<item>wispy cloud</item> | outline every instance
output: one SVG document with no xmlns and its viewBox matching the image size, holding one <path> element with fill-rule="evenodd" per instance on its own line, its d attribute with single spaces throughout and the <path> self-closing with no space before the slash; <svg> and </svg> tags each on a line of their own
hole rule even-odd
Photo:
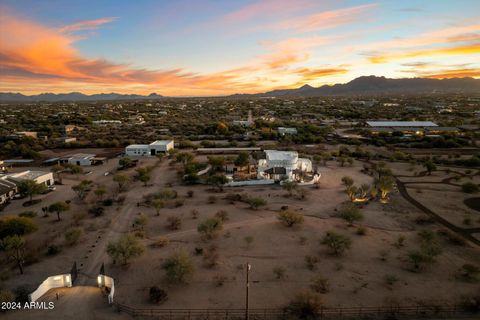
<svg viewBox="0 0 480 320">
<path fill-rule="evenodd" d="M 224 15 L 220 19 L 221 22 L 232 24 L 248 21 L 259 17 L 263 19 L 279 15 L 291 14 L 293 12 L 307 9 L 316 3 L 315 1 L 309 0 L 299 0 L 295 1 L 287 0 L 258 0 L 241 7 Z"/>
<path fill-rule="evenodd" d="M 317 68 L 313 69 L 309 68 L 301 68 L 294 71 L 294 72 L 302 77 L 302 81 L 305 82 L 318 79 L 318 78 L 331 76 L 343 74 L 347 73 L 349 71 L 347 68 L 343 67 L 340 67 L 336 68 Z"/>
<path fill-rule="evenodd" d="M 378 5 L 374 4 L 363 5 L 345 8 L 321 12 L 313 14 L 301 16 L 285 20 L 271 25 L 272 28 L 277 29 L 291 29 L 304 32 L 319 30 L 337 27 L 343 25 L 350 24 L 365 18 L 365 14 L 369 13 Z"/>
<path fill-rule="evenodd" d="M 391 61 L 407 59 L 416 58 L 421 58 L 428 57 L 428 58 L 440 56 L 467 55 L 476 54 L 480 54 L 480 43 L 475 43 L 471 44 L 457 46 L 447 47 L 442 47 L 427 49 L 417 49 L 399 52 L 389 53 L 383 53 L 375 54 L 368 58 L 370 62 L 375 64 L 386 63 Z"/>
<path fill-rule="evenodd" d="M 462 69 L 442 70 L 438 70 L 435 72 L 422 72 L 417 74 L 417 76 L 435 79 L 455 78 L 462 77 L 480 77 L 480 68 L 465 68 L 467 69 Z"/>
<path fill-rule="evenodd" d="M 93 20 L 86 20 L 78 22 L 73 24 L 67 25 L 61 28 L 60 27 L 60 32 L 66 32 L 64 33 L 73 32 L 84 30 L 94 30 L 103 25 L 114 21 L 118 18 L 116 17 L 103 17 L 105 18 L 101 18 Z"/>
</svg>

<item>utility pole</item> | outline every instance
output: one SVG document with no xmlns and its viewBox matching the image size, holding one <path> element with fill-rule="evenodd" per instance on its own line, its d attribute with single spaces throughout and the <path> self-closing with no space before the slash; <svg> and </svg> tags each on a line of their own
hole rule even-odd
<svg viewBox="0 0 480 320">
<path fill-rule="evenodd" d="M 251 267 L 251 266 L 248 261 L 246 265 L 246 296 L 245 315 L 245 320 L 248 320 L 249 318 L 249 274 Z"/>
</svg>

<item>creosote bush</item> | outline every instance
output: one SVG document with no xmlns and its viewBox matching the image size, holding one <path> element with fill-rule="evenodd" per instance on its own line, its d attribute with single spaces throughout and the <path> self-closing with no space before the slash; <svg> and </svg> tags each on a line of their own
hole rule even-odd
<svg viewBox="0 0 480 320">
<path fill-rule="evenodd" d="M 296 212 L 292 210 L 282 210 L 278 215 L 278 219 L 281 223 L 287 227 L 292 227 L 296 225 L 300 225 L 304 223 L 304 218 L 303 214 Z"/>
</svg>

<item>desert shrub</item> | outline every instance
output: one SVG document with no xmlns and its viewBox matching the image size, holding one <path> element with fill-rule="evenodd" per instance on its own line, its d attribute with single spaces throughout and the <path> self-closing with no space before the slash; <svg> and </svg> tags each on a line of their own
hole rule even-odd
<svg viewBox="0 0 480 320">
<path fill-rule="evenodd" d="M 17 287 L 16 287 L 14 291 L 15 297 L 15 301 L 24 303 L 29 301 L 29 294 L 33 291 L 29 286 L 25 285 L 21 285 Z"/>
<path fill-rule="evenodd" d="M 285 267 L 281 266 L 275 266 L 272 270 L 274 274 L 276 279 L 284 279 L 286 276 L 286 271 Z"/>
<path fill-rule="evenodd" d="M 218 218 L 214 217 L 215 218 L 210 218 L 199 224 L 197 228 L 198 232 L 202 235 L 202 237 L 209 240 L 215 238 L 222 229 L 223 225 L 222 221 Z"/>
<path fill-rule="evenodd" d="M 199 211 L 195 209 L 194 208 L 191 212 L 192 219 L 197 219 L 199 214 Z"/>
<path fill-rule="evenodd" d="M 115 242 L 109 242 L 106 250 L 108 254 L 115 262 L 119 260 L 125 265 L 133 258 L 140 256 L 144 251 L 144 247 L 134 235 L 129 234 L 124 236 Z"/>
<path fill-rule="evenodd" d="M 151 244 L 152 247 L 157 248 L 161 248 L 167 246 L 170 242 L 170 240 L 166 237 L 159 237 L 155 242 Z"/>
<path fill-rule="evenodd" d="M 309 291 L 305 291 L 296 295 L 296 296 L 285 308 L 285 312 L 290 315 L 299 319 L 315 319 L 321 308 L 322 304 L 321 296 L 317 293 Z"/>
<path fill-rule="evenodd" d="M 413 250 L 409 252 L 407 256 L 409 261 L 411 264 L 411 270 L 415 272 L 419 272 L 423 270 L 426 266 L 427 265 L 433 263 L 435 257 L 438 253 L 437 249 L 423 247 L 425 248 L 423 248 L 419 250 Z"/>
<path fill-rule="evenodd" d="M 296 225 L 300 225 L 304 223 L 304 218 L 303 214 L 296 212 L 292 210 L 282 210 L 278 215 L 278 220 L 284 225 L 288 227 L 292 227 Z"/>
<path fill-rule="evenodd" d="M 359 235 L 366 235 L 367 231 L 367 228 L 364 226 L 358 226 L 356 229 L 356 234 Z"/>
<path fill-rule="evenodd" d="M 430 244 L 436 239 L 435 234 L 433 231 L 424 229 L 418 232 L 417 234 L 420 239 L 422 243 L 429 244 Z"/>
<path fill-rule="evenodd" d="M 112 206 L 113 204 L 113 199 L 106 199 L 102 201 L 102 205 L 105 206 Z"/>
<path fill-rule="evenodd" d="M 169 228 L 171 230 L 177 230 L 181 228 L 181 220 L 179 217 L 172 215 L 167 218 L 167 228 Z"/>
<path fill-rule="evenodd" d="M 76 244 L 83 234 L 83 229 L 79 227 L 74 227 L 76 228 L 72 228 L 66 231 L 65 236 L 65 240 L 66 244 L 70 246 Z"/>
<path fill-rule="evenodd" d="M 300 246 L 301 245 L 305 245 L 307 243 L 308 239 L 308 238 L 304 236 L 300 236 L 299 239 Z"/>
<path fill-rule="evenodd" d="M 214 245 L 209 246 L 207 249 L 203 254 L 203 257 L 205 265 L 208 268 L 212 268 L 218 265 L 220 256 L 219 254 L 218 247 Z"/>
<path fill-rule="evenodd" d="M 312 271 L 316 269 L 316 265 L 319 261 L 319 260 L 316 256 L 306 255 L 305 257 L 305 261 L 307 269 L 308 269 Z"/>
<path fill-rule="evenodd" d="M 168 296 L 168 295 L 165 290 L 161 289 L 160 288 L 156 286 L 152 286 L 149 291 L 149 299 L 151 303 L 158 304 L 167 300 Z"/>
<path fill-rule="evenodd" d="M 3 290 L 0 290 L 0 304 L 8 302 L 15 302 L 15 294 L 9 290 L 5 289 L 1 289 Z"/>
<path fill-rule="evenodd" d="M 8 216 L 0 219 L 0 239 L 10 236 L 14 236 L 16 235 L 21 236 L 29 234 L 36 231 L 38 227 L 30 218 L 22 217 L 12 217 Z"/>
<path fill-rule="evenodd" d="M 182 199 L 176 199 L 174 204 L 175 208 L 176 208 L 180 207 L 184 205 L 184 200 Z"/>
<path fill-rule="evenodd" d="M 349 226 L 353 225 L 355 222 L 363 220 L 363 215 L 357 207 L 353 206 L 349 206 L 340 210 L 339 216 L 343 219 L 348 222 Z"/>
<path fill-rule="evenodd" d="M 401 235 L 399 235 L 396 240 L 394 244 L 393 245 L 397 248 L 399 249 L 400 248 L 404 246 L 406 244 L 404 244 L 406 239 L 405 236 Z"/>
<path fill-rule="evenodd" d="M 245 200 L 245 202 L 249 205 L 251 209 L 256 210 L 261 207 L 266 205 L 267 204 L 266 200 L 260 197 L 250 197 Z"/>
<path fill-rule="evenodd" d="M 458 271 L 458 278 L 465 281 L 470 282 L 475 282 L 479 280 L 480 273 L 480 269 L 479 267 L 472 264 L 464 264 Z"/>
<path fill-rule="evenodd" d="M 332 254 L 337 256 L 342 254 L 348 249 L 351 247 L 351 239 L 346 236 L 337 233 L 333 231 L 328 231 L 324 237 L 323 238 L 321 243 L 329 247 L 331 251 Z"/>
<path fill-rule="evenodd" d="M 330 284 L 328 279 L 319 275 L 315 277 L 314 277 L 310 286 L 310 287 L 314 292 L 321 293 L 328 293 L 330 290 Z"/>
<path fill-rule="evenodd" d="M 209 204 L 213 204 L 216 203 L 217 199 L 217 197 L 213 195 L 210 195 L 207 200 L 208 205 Z"/>
<path fill-rule="evenodd" d="M 189 190 L 188 192 L 187 190 L 187 197 L 189 198 L 193 198 L 194 194 L 194 191 L 193 190 Z"/>
<path fill-rule="evenodd" d="M 37 216 L 37 213 L 33 211 L 25 211 L 17 215 L 20 217 L 32 218 Z"/>
<path fill-rule="evenodd" d="M 419 225 L 426 225 L 434 223 L 434 219 L 428 216 L 420 216 L 415 219 L 415 223 Z"/>
<path fill-rule="evenodd" d="M 219 218 L 222 222 L 224 222 L 228 220 L 228 214 L 225 210 L 222 210 L 218 211 L 215 215 L 215 217 Z"/>
<path fill-rule="evenodd" d="M 398 278 L 394 275 L 390 274 L 386 274 L 384 278 L 387 285 L 391 288 L 392 288 L 395 283 L 398 282 Z"/>
<path fill-rule="evenodd" d="M 47 250 L 46 255 L 48 256 L 52 256 L 57 254 L 61 252 L 61 247 L 60 247 L 56 245 L 52 244 L 47 247 Z"/>
<path fill-rule="evenodd" d="M 236 202 L 240 202 L 244 200 L 243 199 L 244 197 L 240 194 L 237 193 L 235 194 L 230 193 L 226 195 L 225 199 L 227 200 L 232 204 Z"/>
<path fill-rule="evenodd" d="M 470 193 L 468 194 L 475 193 L 479 192 L 479 186 L 474 183 L 470 182 L 465 182 L 467 183 L 462 184 L 461 188 L 464 193 Z"/>
<path fill-rule="evenodd" d="M 145 215 L 141 213 L 134 218 L 133 225 L 135 229 L 143 231 L 148 222 L 148 217 Z"/>
<path fill-rule="evenodd" d="M 253 236 L 246 236 L 245 235 L 244 240 L 246 244 L 247 249 L 250 248 L 251 244 L 252 244 L 254 239 Z"/>
<path fill-rule="evenodd" d="M 100 206 L 97 206 L 93 207 L 89 209 L 89 213 L 94 215 L 96 217 L 102 216 L 104 213 L 104 208 Z"/>
<path fill-rule="evenodd" d="M 447 239 L 448 242 L 454 245 L 461 246 L 465 246 L 466 244 L 466 240 L 462 237 L 458 235 L 457 234 L 445 229 L 443 229 L 436 232 L 441 236 L 442 236 Z"/>
<path fill-rule="evenodd" d="M 221 276 L 217 275 L 218 276 L 215 276 L 213 280 L 214 280 L 214 284 L 216 287 L 220 287 L 224 285 L 224 283 L 229 279 L 225 276 Z"/>
<path fill-rule="evenodd" d="M 166 272 L 166 276 L 167 280 L 171 283 L 185 283 L 189 277 L 193 274 L 195 269 L 193 260 L 188 253 L 184 251 L 180 251 L 175 253 L 166 259 L 162 266 L 162 267 Z"/>
</svg>

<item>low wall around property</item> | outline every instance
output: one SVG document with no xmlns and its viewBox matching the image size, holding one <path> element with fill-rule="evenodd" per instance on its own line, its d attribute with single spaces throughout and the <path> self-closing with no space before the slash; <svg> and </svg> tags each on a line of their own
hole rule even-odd
<svg viewBox="0 0 480 320">
<path fill-rule="evenodd" d="M 59 275 L 51 276 L 47 278 L 40 284 L 38 288 L 29 295 L 29 302 L 35 302 L 48 291 L 53 288 L 66 287 L 72 287 L 71 274 L 61 274 Z"/>
<path fill-rule="evenodd" d="M 275 183 L 275 181 L 271 179 L 264 179 L 260 180 L 254 180 L 236 181 L 232 181 L 224 185 L 226 187 L 230 187 L 249 186 L 270 185 Z"/>
<path fill-rule="evenodd" d="M 100 274 L 97 278 L 98 285 L 100 288 L 105 287 L 109 289 L 108 300 L 109 304 L 113 303 L 114 291 L 115 293 L 114 279 L 108 276 Z"/>
</svg>

